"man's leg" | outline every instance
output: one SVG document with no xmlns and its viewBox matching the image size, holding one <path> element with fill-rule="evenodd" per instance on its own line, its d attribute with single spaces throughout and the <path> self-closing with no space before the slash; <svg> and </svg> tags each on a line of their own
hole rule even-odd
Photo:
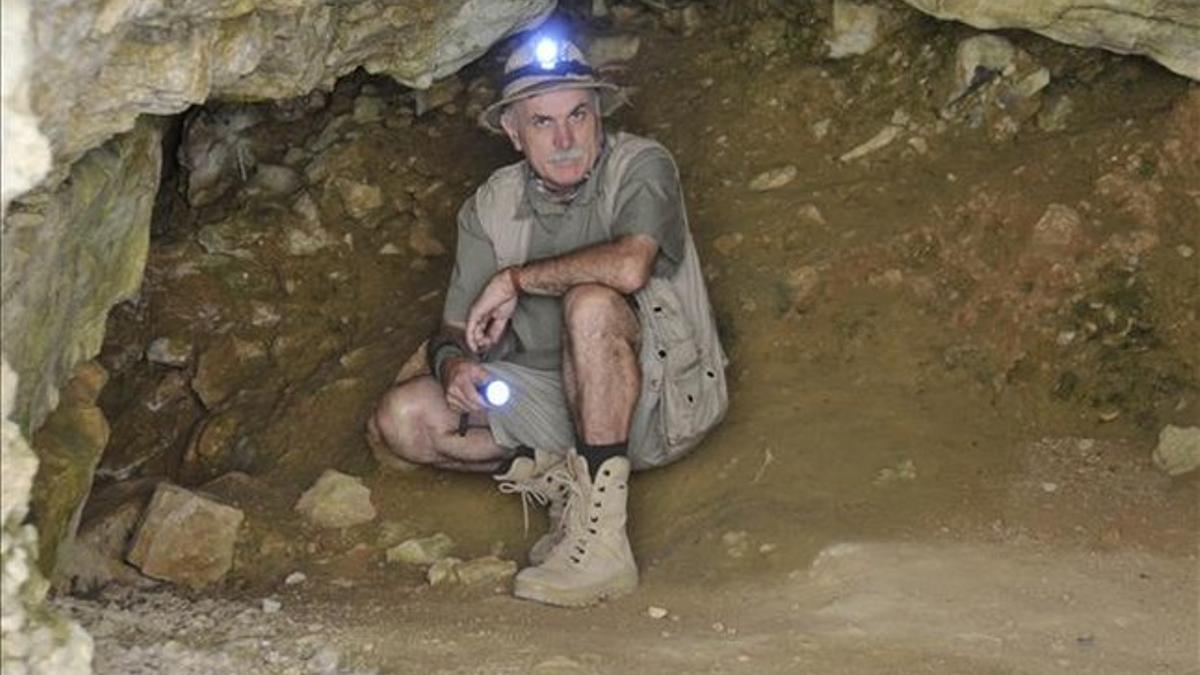
<svg viewBox="0 0 1200 675">
<path fill-rule="evenodd" d="M 459 415 L 447 406 L 443 389 L 432 376 L 422 375 L 396 385 L 385 394 L 367 424 L 368 441 L 377 454 L 390 453 L 404 462 L 434 466 L 438 468 L 476 472 L 495 472 L 510 452 L 496 444 L 489 429 L 482 419 L 473 417 L 471 426 L 464 437 L 457 434 Z"/>
<path fill-rule="evenodd" d="M 579 456 L 569 456 L 570 498 L 583 517 L 566 520 L 562 538 L 541 564 L 521 570 L 514 582 L 515 596 L 555 605 L 581 606 L 631 591 L 638 584 L 638 573 L 626 533 L 629 463 L 627 452 L 629 427 L 640 390 L 640 371 L 637 363 L 639 323 L 624 297 L 608 287 L 590 284 L 574 287 L 564 299 L 565 344 L 564 361 L 564 385 L 575 422 Z"/>
<path fill-rule="evenodd" d="M 641 380 L 638 359 L 640 328 L 637 318 L 624 296 L 604 285 L 585 284 L 571 289 L 564 298 L 564 386 L 577 431 L 579 452 L 587 459 L 592 472 L 609 457 L 626 454 L 631 420 L 641 389 Z"/>
</svg>

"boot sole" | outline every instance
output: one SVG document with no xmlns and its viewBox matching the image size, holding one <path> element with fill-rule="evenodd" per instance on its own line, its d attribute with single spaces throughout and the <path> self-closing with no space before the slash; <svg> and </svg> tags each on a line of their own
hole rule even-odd
<svg viewBox="0 0 1200 675">
<path fill-rule="evenodd" d="M 535 583 L 516 583 L 513 592 L 515 597 L 554 606 L 567 607 L 583 607 L 593 605 L 605 600 L 614 599 L 632 592 L 638 584 L 637 575 L 618 579 L 599 587 L 563 589 L 543 586 Z"/>
</svg>

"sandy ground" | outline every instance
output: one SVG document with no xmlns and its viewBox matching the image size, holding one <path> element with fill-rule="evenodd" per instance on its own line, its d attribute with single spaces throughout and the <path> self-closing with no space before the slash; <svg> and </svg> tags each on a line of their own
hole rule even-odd
<svg viewBox="0 0 1200 675">
<path fill-rule="evenodd" d="M 937 126 L 934 86 L 952 51 L 967 29 L 916 22 L 871 56 L 845 63 L 814 59 L 804 33 L 768 55 L 753 51 L 756 18 L 713 15 L 711 33 L 686 38 L 647 22 L 626 29 L 643 37 L 638 59 L 613 75 L 639 89 L 617 125 L 657 137 L 676 153 L 729 354 L 732 406 L 725 422 L 692 458 L 632 482 L 631 534 L 643 575 L 638 592 L 596 608 L 569 612 L 515 601 L 504 588 L 429 587 L 421 570 L 385 564 L 378 540 L 385 521 L 421 534 L 448 533 L 462 558 L 495 553 L 520 561 L 533 536 L 522 533 L 520 507 L 483 477 L 387 470 L 374 463 L 359 436 L 362 418 L 437 316 L 448 259 L 384 267 L 349 256 L 320 262 L 352 279 L 309 298 L 315 316 L 351 314 L 335 356 L 297 378 L 264 411 L 261 436 L 285 447 L 255 472 L 264 489 L 240 497 L 252 533 L 228 585 L 210 592 L 109 590 L 60 600 L 97 635 L 97 672 L 658 673 L 1200 673 L 1200 581 L 1197 577 L 1200 487 L 1195 476 L 1170 479 L 1153 469 L 1148 457 L 1162 423 L 1197 424 L 1196 317 L 1195 257 L 1200 197 L 1187 171 L 1165 171 L 1177 113 L 1195 87 L 1144 62 L 1073 50 L 1021 35 L 1013 39 L 1050 65 L 1075 106 L 1064 131 L 1047 133 L 1028 120 L 1014 138 L 998 141 L 962 122 Z M 412 154 L 442 186 L 426 204 L 438 238 L 451 245 L 453 211 L 475 183 L 512 156 L 499 139 L 484 139 L 458 112 L 438 111 L 401 130 L 367 131 L 355 141 L 379 167 Z M 1085 326 L 1111 278 L 1086 266 L 1135 232 L 1152 230 L 1157 242 L 1119 283 L 1145 292 L 1131 314 L 1158 332 L 1154 345 L 1120 352 L 1061 336 Z M 296 523 L 289 504 L 329 465 L 365 478 L 380 514 L 377 522 L 337 533 L 316 533 Z M 1058 262 L 1026 256 L 1025 237 L 1051 203 L 1082 211 L 1089 244 Z M 146 339 L 171 320 L 165 280 L 110 322 L 110 341 Z M 1101 179 L 1128 166 L 1131 155 L 1159 162 L 1150 199 L 1106 197 Z M 903 140 L 859 162 L 836 159 L 893 120 L 897 108 L 915 118 L 922 144 Z M 799 169 L 792 183 L 765 193 L 746 188 L 755 174 L 790 163 Z M 172 246 L 220 214 L 189 214 L 159 241 Z M 114 378 L 111 415 L 146 374 Z M 1055 285 L 1038 274 L 1065 267 L 1084 271 L 1077 285 Z M 268 128 L 282 148 L 305 128 Z M 286 586 L 283 577 L 299 569 L 307 580 Z"/>
</svg>

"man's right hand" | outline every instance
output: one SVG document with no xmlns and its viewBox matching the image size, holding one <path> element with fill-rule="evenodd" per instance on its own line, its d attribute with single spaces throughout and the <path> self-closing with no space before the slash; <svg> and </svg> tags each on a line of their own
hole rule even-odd
<svg viewBox="0 0 1200 675">
<path fill-rule="evenodd" d="M 478 413 L 484 411 L 486 407 L 478 391 L 478 387 L 487 381 L 490 375 L 480 364 L 466 357 L 449 358 L 442 367 L 443 381 L 447 405 L 456 412 Z"/>
</svg>

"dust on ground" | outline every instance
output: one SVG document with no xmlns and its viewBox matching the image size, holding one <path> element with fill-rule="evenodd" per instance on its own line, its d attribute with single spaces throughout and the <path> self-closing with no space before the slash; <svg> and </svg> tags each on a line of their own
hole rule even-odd
<svg viewBox="0 0 1200 675">
<path fill-rule="evenodd" d="M 610 74 L 637 91 L 613 125 L 656 137 L 675 153 L 730 361 L 731 408 L 725 422 L 692 458 L 637 477 L 631 497 L 631 536 L 643 577 L 638 592 L 596 608 L 566 611 L 515 601 L 504 588 L 430 587 L 423 570 L 384 563 L 385 539 L 446 532 L 462 558 L 492 553 L 520 561 L 535 535 L 522 532 L 520 505 L 482 476 L 392 471 L 375 464 L 361 438 L 362 421 L 393 375 L 436 322 L 450 262 L 456 206 L 493 168 L 516 158 L 500 138 L 485 138 L 468 118 L 496 57 L 462 76 L 472 87 L 416 118 L 409 91 L 359 73 L 303 115 L 275 112 L 251 130 L 259 159 L 301 167 L 311 208 L 236 186 L 218 203 L 190 211 L 166 193 L 142 297 L 113 311 L 103 361 L 115 374 L 102 400 L 115 431 L 96 494 L 138 477 L 164 476 L 195 487 L 235 470 L 253 475 L 222 496 L 248 513 L 230 582 L 208 592 L 107 590 L 59 600 L 97 635 L 98 672 L 770 672 L 1187 673 L 1198 669 L 1197 478 L 1166 478 L 1148 460 L 1163 424 L 1196 425 L 1200 223 L 1200 91 L 1148 62 L 1064 47 L 1021 33 L 1006 36 L 1054 75 L 1036 109 L 940 115 L 956 43 L 972 30 L 916 17 L 867 56 L 837 62 L 818 57 L 822 16 L 740 14 L 707 8 L 703 31 L 685 36 L 648 11 L 626 15 L 621 26 L 585 30 L 639 35 L 637 58 Z M 380 515 L 373 523 L 330 533 L 307 529 L 290 509 L 297 496 L 329 466 L 364 477 Z M 165 335 L 184 341 L 191 353 L 185 373 L 141 359 L 147 344 Z M 384 204 L 357 218 L 344 179 L 380 187 Z M 757 175 L 793 166 L 796 177 L 773 190 L 749 189 Z M 891 126 L 893 142 L 858 159 L 838 158 Z M 364 89 L 385 106 L 385 116 L 359 115 Z M 1065 121 L 1045 117 L 1070 99 Z"/>
</svg>

